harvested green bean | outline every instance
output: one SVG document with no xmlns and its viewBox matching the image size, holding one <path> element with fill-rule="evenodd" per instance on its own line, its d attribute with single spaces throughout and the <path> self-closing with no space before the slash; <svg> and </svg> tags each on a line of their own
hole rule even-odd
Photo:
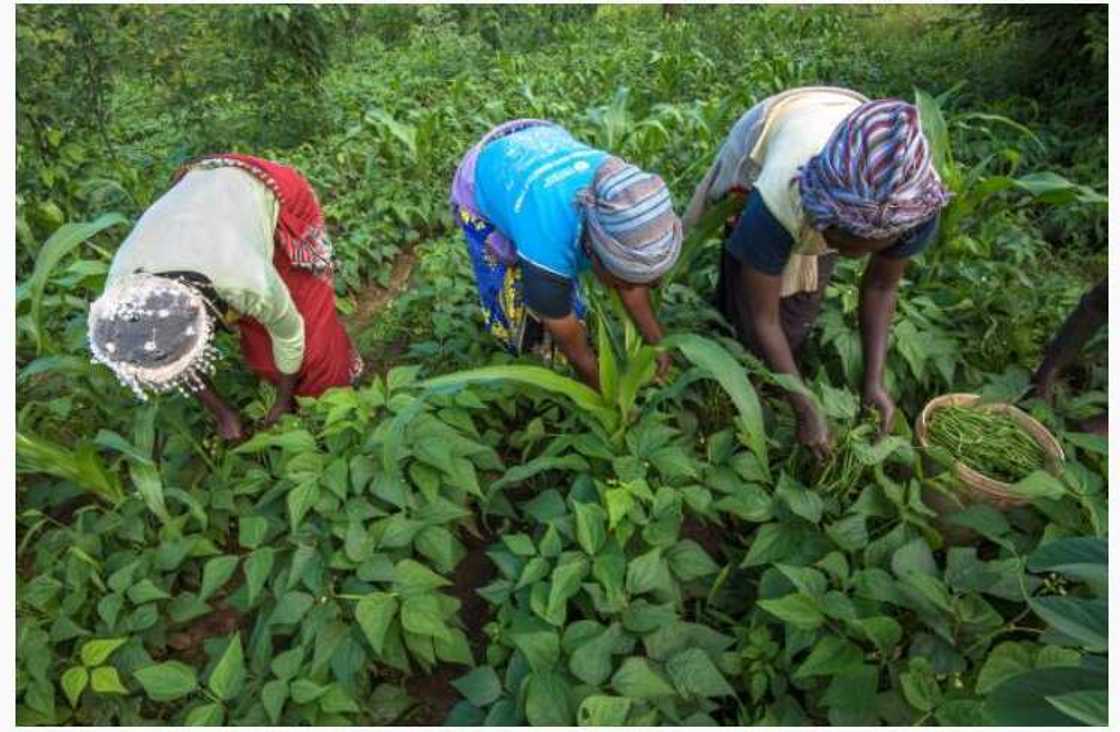
<svg viewBox="0 0 1120 732">
<path fill-rule="evenodd" d="M 1012 417 L 1004 413 L 967 407 L 952 406 L 935 410 L 931 416 L 928 427 L 929 443 L 947 449 L 959 460 L 976 471 L 1003 482 L 1014 483 L 1046 465 L 1046 458 L 1042 448 Z"/>
</svg>

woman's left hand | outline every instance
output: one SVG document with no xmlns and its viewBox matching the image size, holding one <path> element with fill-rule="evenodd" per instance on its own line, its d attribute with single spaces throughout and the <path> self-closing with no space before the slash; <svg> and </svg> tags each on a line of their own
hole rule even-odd
<svg viewBox="0 0 1120 732">
<path fill-rule="evenodd" d="M 893 424 L 896 406 L 890 395 L 881 383 L 863 390 L 863 404 L 865 408 L 873 408 L 879 413 L 879 430 L 877 439 L 881 439 L 891 432 Z"/>
<path fill-rule="evenodd" d="M 292 412 L 293 407 L 293 403 L 291 399 L 277 399 L 274 403 L 264 419 L 261 426 L 263 430 L 271 427 L 285 414 Z"/>
</svg>

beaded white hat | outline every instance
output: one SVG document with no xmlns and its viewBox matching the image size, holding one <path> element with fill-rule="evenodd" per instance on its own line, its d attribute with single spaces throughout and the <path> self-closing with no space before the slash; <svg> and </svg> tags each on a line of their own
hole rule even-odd
<svg viewBox="0 0 1120 732">
<path fill-rule="evenodd" d="M 202 376 L 212 373 L 220 353 L 212 344 L 214 321 L 205 298 L 197 288 L 176 279 L 144 273 L 135 273 L 116 278 L 97 300 L 91 303 L 88 320 L 90 346 L 94 362 L 99 362 L 112 369 L 122 384 L 132 389 L 139 399 L 146 400 L 150 392 L 161 393 L 176 389 L 183 394 L 203 388 Z"/>
</svg>

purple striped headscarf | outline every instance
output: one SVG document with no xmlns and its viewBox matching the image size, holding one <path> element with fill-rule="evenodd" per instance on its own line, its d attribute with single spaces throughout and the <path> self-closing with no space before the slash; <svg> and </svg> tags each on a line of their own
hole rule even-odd
<svg viewBox="0 0 1120 732">
<path fill-rule="evenodd" d="M 645 285 L 658 279 L 676 263 L 681 251 L 682 225 L 673 210 L 669 189 L 661 178 L 612 156 L 599 165 L 591 186 L 580 193 L 591 248 L 608 271 L 627 282 Z"/>
<path fill-rule="evenodd" d="M 860 105 L 842 121 L 822 150 L 800 169 L 798 179 L 803 208 L 812 226 L 819 230 L 834 226 L 856 236 L 871 239 L 885 239 L 902 233 L 930 219 L 947 203 L 949 196 L 933 165 L 927 141 L 921 130 L 916 106 L 897 100 L 874 100 Z"/>
</svg>

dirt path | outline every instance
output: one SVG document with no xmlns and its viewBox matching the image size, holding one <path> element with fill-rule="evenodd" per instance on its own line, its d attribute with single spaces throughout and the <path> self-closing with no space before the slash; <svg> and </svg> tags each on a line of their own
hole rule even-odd
<svg viewBox="0 0 1120 732">
<path fill-rule="evenodd" d="M 403 291 L 410 277 L 417 260 L 416 254 L 411 249 L 400 253 L 393 261 L 388 287 L 383 287 L 372 281 L 356 294 L 356 304 L 354 312 L 344 318 L 349 331 L 355 336 L 362 332 L 385 307 Z"/>
</svg>

